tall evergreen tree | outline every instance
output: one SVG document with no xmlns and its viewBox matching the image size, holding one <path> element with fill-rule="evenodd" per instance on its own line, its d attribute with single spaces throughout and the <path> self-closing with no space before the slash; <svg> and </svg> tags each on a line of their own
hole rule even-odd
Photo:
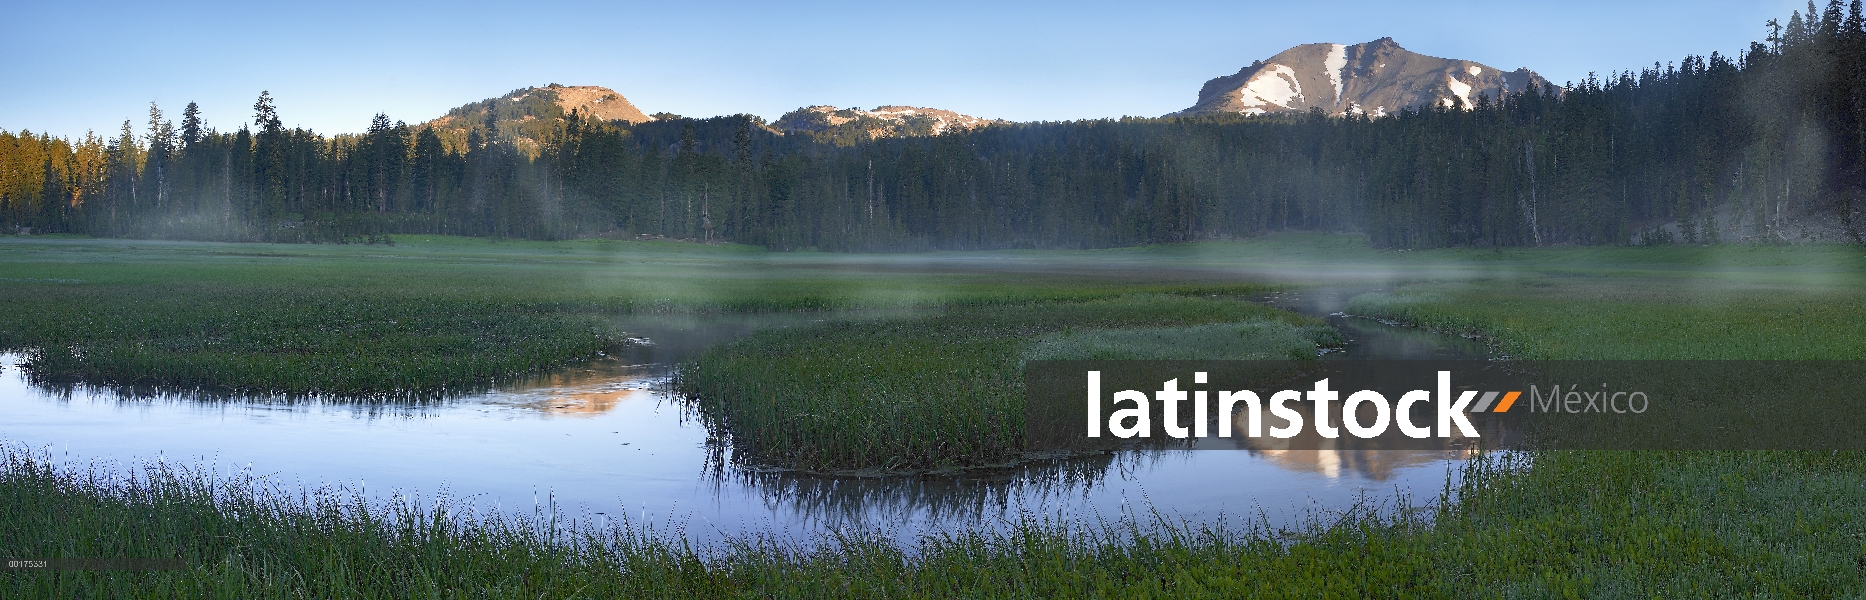
<svg viewBox="0 0 1866 600">
<path fill-rule="evenodd" d="M 253 108 L 255 112 L 254 127 L 262 134 L 269 135 L 276 134 L 284 129 L 275 107 L 273 100 L 268 91 L 262 91 Z"/>
<path fill-rule="evenodd" d="M 180 135 L 180 141 L 183 148 L 191 147 L 203 138 L 203 124 L 200 118 L 198 105 L 191 100 L 184 109 Z"/>
</svg>

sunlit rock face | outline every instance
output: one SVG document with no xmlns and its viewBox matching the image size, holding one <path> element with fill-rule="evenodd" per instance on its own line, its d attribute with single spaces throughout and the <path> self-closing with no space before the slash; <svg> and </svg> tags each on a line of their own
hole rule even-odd
<svg viewBox="0 0 1866 600">
<path fill-rule="evenodd" d="M 788 133 L 799 132 L 826 138 L 845 138 L 870 139 L 909 136 L 934 136 L 951 131 L 965 130 L 988 125 L 1006 123 L 1002 120 L 982 118 L 941 109 L 906 106 L 883 106 L 868 110 L 819 105 L 801 108 L 786 114 L 773 123 L 774 128 Z"/>
<path fill-rule="evenodd" d="M 619 93 L 604 87 L 594 86 L 562 86 L 555 83 L 540 89 L 533 88 L 532 93 L 545 94 L 566 113 L 574 109 L 588 117 L 611 121 L 621 121 L 631 123 L 640 123 L 655 120 L 636 107 Z"/>
<path fill-rule="evenodd" d="M 1481 94 L 1495 100 L 1504 94 L 1521 92 L 1533 87 L 1539 89 L 1550 82 L 1526 68 L 1507 72 L 1473 61 L 1432 57 L 1408 51 L 1388 37 L 1353 45 L 1325 43 L 1299 45 L 1244 68 L 1232 75 L 1209 80 L 1201 89 L 1196 105 L 1168 116 L 1223 114 L 1259 115 L 1290 112 L 1305 112 L 1317 107 L 1329 115 L 1361 114 L 1378 117 L 1404 108 L 1473 106 Z"/>
</svg>

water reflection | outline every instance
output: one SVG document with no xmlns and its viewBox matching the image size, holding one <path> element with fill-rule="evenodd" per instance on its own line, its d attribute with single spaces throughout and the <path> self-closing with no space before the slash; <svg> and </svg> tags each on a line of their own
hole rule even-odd
<svg viewBox="0 0 1866 600">
<path fill-rule="evenodd" d="M 1406 468 L 1449 460 L 1463 460 L 1475 456 L 1476 450 L 1445 450 L 1439 451 L 1380 449 L 1353 449 L 1285 450 L 1253 450 L 1276 465 L 1289 470 L 1318 473 L 1331 479 L 1341 478 L 1344 471 L 1351 471 L 1376 481 L 1386 481 L 1392 479 L 1397 471 Z"/>
<path fill-rule="evenodd" d="M 1226 446 L 1260 455 L 1288 470 L 1314 472 L 1334 480 L 1349 472 L 1377 481 L 1390 480 L 1398 470 L 1430 463 L 1471 458 L 1478 453 L 1478 438 L 1451 437 L 1428 439 L 1442 441 L 1443 448 L 1420 449 L 1415 446 L 1422 440 L 1387 437 L 1368 439 L 1345 435 L 1334 438 L 1323 438 L 1314 427 L 1305 427 L 1289 438 L 1240 436 L 1232 438 L 1200 440 L 1200 448 L 1218 448 Z M 1357 423 L 1370 423 L 1376 421 L 1377 411 L 1370 403 L 1361 403 L 1356 407 Z M 1327 425 L 1343 429 L 1345 416 L 1340 409 L 1327 413 Z M 1233 431 L 1248 431 L 1248 413 L 1240 411 L 1234 416 Z M 1432 417 L 1429 411 L 1414 405 L 1412 422 L 1428 422 Z M 1263 427 L 1283 427 L 1289 423 L 1272 415 L 1265 415 Z M 1298 411 L 1313 419 L 1314 411 L 1308 405 Z M 1490 431 L 1481 431 L 1480 435 L 1495 435 Z"/>
<path fill-rule="evenodd" d="M 1136 451 L 1036 462 L 1003 469 L 902 477 L 841 478 L 734 467 L 683 404 L 664 393 L 668 365 L 714 344 L 765 328 L 795 326 L 833 318 L 873 318 L 874 312 L 758 315 L 638 316 L 617 323 L 645 341 L 636 350 L 480 393 L 432 403 L 356 403 L 203 397 L 183 392 L 121 393 L 82 386 L 40 387 L 25 381 L 16 356 L 0 358 L 0 440 L 61 449 L 74 460 L 180 459 L 250 464 L 254 472 L 279 474 L 274 480 L 337 484 L 366 481 L 368 489 L 420 494 L 445 488 L 472 497 L 480 508 L 511 509 L 553 504 L 572 513 L 630 514 L 639 521 L 674 520 L 699 539 L 776 530 L 887 529 L 904 539 L 1032 514 L 1094 519 L 1138 508 L 1203 521 L 1221 514 L 1258 516 L 1273 524 L 1298 522 L 1312 510 L 1342 510 L 1366 498 L 1413 492 L 1434 495 L 1455 472 L 1450 461 L 1469 456 L 1468 450 L 1408 451 L 1299 439 L 1229 451 Z M 1388 328 L 1357 330 L 1350 358 L 1412 349 L 1412 342 L 1386 344 L 1387 335 L 1419 332 Z"/>
<path fill-rule="evenodd" d="M 515 407 L 550 415 L 591 417 L 609 412 L 625 401 L 657 401 L 655 375 L 662 370 L 658 365 L 634 364 L 619 357 L 605 357 L 515 384 L 503 393 L 488 395 L 486 403 Z"/>
</svg>

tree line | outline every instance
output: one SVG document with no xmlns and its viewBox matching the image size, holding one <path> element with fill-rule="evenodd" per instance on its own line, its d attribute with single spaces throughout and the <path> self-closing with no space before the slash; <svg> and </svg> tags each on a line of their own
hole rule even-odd
<svg viewBox="0 0 1866 600">
<path fill-rule="evenodd" d="M 252 123 L 224 133 L 203 123 L 192 103 L 175 126 L 154 104 L 140 133 L 127 120 L 117 136 L 72 138 L 0 131 L 0 228 L 106 236 L 253 241 L 382 241 L 388 234 L 425 233 L 546 239 L 593 236 L 643 236 L 740 242 L 778 249 L 869 250 L 1098 247 L 1248 236 L 1276 230 L 1357 231 L 1382 247 L 1505 246 L 1736 241 L 1732 238 L 1788 239 L 1813 223 L 1858 238 L 1866 196 L 1866 34 L 1858 0 L 1768 23 L 1768 37 L 1730 58 L 1718 53 L 1572 83 L 1381 116 L 1221 116 L 1006 124 L 929 136 L 830 142 L 778 132 L 754 116 L 662 119 L 633 125 L 559 113 L 550 103 L 475 108 L 482 121 L 443 131 L 375 117 L 364 133 L 329 136 L 283 125 L 269 95 L 261 93 Z M 523 134 L 508 122 L 523 112 Z"/>
</svg>

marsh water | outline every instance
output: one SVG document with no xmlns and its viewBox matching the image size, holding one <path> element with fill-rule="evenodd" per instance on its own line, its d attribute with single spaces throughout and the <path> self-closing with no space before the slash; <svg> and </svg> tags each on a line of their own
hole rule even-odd
<svg viewBox="0 0 1866 600">
<path fill-rule="evenodd" d="M 966 475 L 833 478 L 743 470 L 720 464 L 703 426 L 660 390 L 672 364 L 703 349 L 769 327 L 797 326 L 847 315 L 797 314 L 631 318 L 620 325 L 646 342 L 637 350 L 494 391 L 432 404 L 398 405 L 173 397 L 126 398 L 98 389 L 45 390 L 28 384 L 11 354 L 0 361 L 0 438 L 71 463 L 121 469 L 152 460 L 224 474 L 257 476 L 288 489 L 330 487 L 360 491 L 373 498 L 445 496 L 481 511 L 553 511 L 594 520 L 622 519 L 705 541 L 761 534 L 805 542 L 828 529 L 878 531 L 904 541 L 925 533 L 991 526 L 1025 516 L 1091 522 L 1157 513 L 1177 520 L 1291 526 L 1359 506 L 1390 510 L 1430 502 L 1456 477 L 1463 454 L 1455 451 L 1148 451 Z M 1482 358 L 1485 350 L 1476 342 L 1339 314 L 1348 297 L 1367 290 L 1318 290 L 1265 296 L 1260 301 L 1327 318 L 1349 341 L 1329 359 Z"/>
</svg>

